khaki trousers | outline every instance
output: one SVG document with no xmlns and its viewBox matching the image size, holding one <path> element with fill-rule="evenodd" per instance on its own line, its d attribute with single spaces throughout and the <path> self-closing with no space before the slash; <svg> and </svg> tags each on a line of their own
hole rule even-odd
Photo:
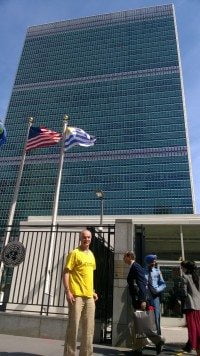
<svg viewBox="0 0 200 356">
<path fill-rule="evenodd" d="M 78 334 L 79 324 L 81 321 L 81 338 L 80 351 L 79 356 L 89 356 L 93 355 L 93 343 L 94 327 L 95 307 L 95 303 L 93 298 L 75 297 L 75 301 L 73 304 L 69 304 L 69 314 L 68 325 L 66 333 L 64 352 L 64 356 L 76 356 L 76 343 Z"/>
</svg>

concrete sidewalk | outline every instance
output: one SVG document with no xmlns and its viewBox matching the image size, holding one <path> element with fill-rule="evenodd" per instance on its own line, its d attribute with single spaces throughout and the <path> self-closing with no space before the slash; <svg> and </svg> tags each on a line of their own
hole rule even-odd
<svg viewBox="0 0 200 356">
<path fill-rule="evenodd" d="M 63 351 L 64 341 L 48 339 L 42 339 L 26 337 L 0 334 L 0 356 L 63 356 Z M 179 351 L 181 347 L 187 340 L 187 329 L 183 327 L 162 327 L 162 333 L 166 340 L 166 344 L 164 349 L 161 355 L 175 355 Z M 109 356 L 131 355 L 130 349 L 101 345 L 94 345 L 94 356 L 106 355 Z M 145 355 L 156 355 L 154 346 L 149 348 L 145 349 L 143 353 Z"/>
</svg>

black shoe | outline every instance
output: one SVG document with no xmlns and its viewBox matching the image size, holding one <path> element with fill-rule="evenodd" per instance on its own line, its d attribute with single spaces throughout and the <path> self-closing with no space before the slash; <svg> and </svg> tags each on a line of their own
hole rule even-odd
<svg viewBox="0 0 200 356">
<path fill-rule="evenodd" d="M 142 356 L 143 355 L 142 350 L 143 349 L 140 349 L 133 351 L 132 355 L 137 356 Z"/>
<path fill-rule="evenodd" d="M 159 355 L 162 351 L 164 343 L 165 343 L 164 340 L 161 340 L 156 346 L 156 355 Z"/>
<path fill-rule="evenodd" d="M 182 349 L 182 350 L 188 352 L 189 354 L 192 350 L 192 348 L 189 341 L 188 341 Z"/>
</svg>

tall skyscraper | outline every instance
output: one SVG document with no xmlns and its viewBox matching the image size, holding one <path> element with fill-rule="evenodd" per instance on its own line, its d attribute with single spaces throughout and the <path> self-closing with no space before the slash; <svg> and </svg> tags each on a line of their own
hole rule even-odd
<svg viewBox="0 0 200 356">
<path fill-rule="evenodd" d="M 66 154 L 64 165 L 59 206 L 59 215 L 99 215 L 99 203 L 95 196 L 95 191 L 100 188 L 105 194 L 105 214 L 113 215 L 136 214 L 184 214 L 193 213 L 193 199 L 183 86 L 174 9 L 172 5 L 153 7 L 108 14 L 35 26 L 28 29 L 7 114 L 6 122 L 8 141 L 1 150 L 0 188 L 1 192 L 0 215 L 3 222 L 7 219 L 26 134 L 28 116 L 35 118 L 34 126 L 44 125 L 48 128 L 62 132 L 62 115 L 67 114 L 70 118 L 69 125 L 81 128 L 97 138 L 95 146 L 87 148 L 75 147 Z M 27 154 L 16 211 L 15 220 L 23 220 L 30 216 L 51 215 L 58 166 L 59 146 L 33 150 Z"/>
</svg>

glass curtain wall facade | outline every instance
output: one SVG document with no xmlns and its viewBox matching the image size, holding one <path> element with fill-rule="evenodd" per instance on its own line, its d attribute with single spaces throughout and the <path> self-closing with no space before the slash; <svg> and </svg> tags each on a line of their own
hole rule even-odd
<svg viewBox="0 0 200 356">
<path fill-rule="evenodd" d="M 63 171 L 59 207 L 59 215 L 99 215 L 99 202 L 94 194 L 97 189 L 101 189 L 105 194 L 105 205 L 104 214 L 114 215 L 135 214 L 193 214 L 193 201 L 184 100 L 174 10 L 172 5 L 166 5 L 65 21 L 32 27 L 28 29 L 7 113 L 6 124 L 8 135 L 8 141 L 0 151 L 1 160 L 0 183 L 1 195 L 0 216 L 3 221 L 7 220 L 26 134 L 28 116 L 34 117 L 34 126 L 42 125 L 61 132 L 63 115 L 67 114 L 70 118 L 69 125 L 81 128 L 97 138 L 95 146 L 87 148 L 75 147 L 66 154 Z M 15 218 L 19 221 L 31 216 L 51 215 L 58 167 L 60 145 L 46 148 L 32 150 L 27 156 L 20 189 Z"/>
</svg>

